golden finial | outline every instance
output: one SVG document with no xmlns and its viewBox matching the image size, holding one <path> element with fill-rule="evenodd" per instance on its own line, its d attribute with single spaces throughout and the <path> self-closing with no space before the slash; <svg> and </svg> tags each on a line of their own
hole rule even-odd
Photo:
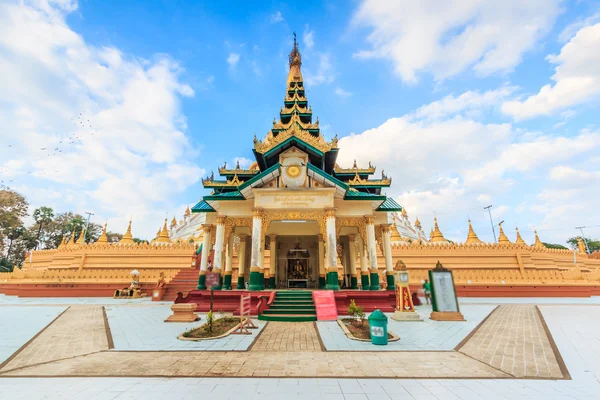
<svg viewBox="0 0 600 400">
<path fill-rule="evenodd" d="M 107 231 L 107 223 L 105 223 L 103 229 L 103 231 L 101 235 L 96 242 L 97 243 L 106 243 L 108 242 Z"/>
<path fill-rule="evenodd" d="M 126 233 L 124 234 L 122 238 L 118 243 L 121 244 L 134 244 L 133 238 L 131 230 L 132 221 L 130 219 Z"/>
<path fill-rule="evenodd" d="M 176 226 L 177 225 L 177 221 L 175 215 L 171 221 L 171 223 L 170 227 L 172 228 Z"/>
<path fill-rule="evenodd" d="M 447 243 L 448 241 L 444 237 L 442 233 L 439 228 L 436 217 L 434 217 L 434 227 L 431 238 L 431 242 L 442 243 Z"/>
<path fill-rule="evenodd" d="M 418 218 L 418 216 L 415 221 L 414 226 L 418 228 L 419 229 L 423 228 L 422 227 L 420 222 Z"/>
<path fill-rule="evenodd" d="M 73 229 L 73 232 L 72 232 L 68 242 L 67 241 L 67 245 L 74 245 L 75 243 L 75 233 Z"/>
<path fill-rule="evenodd" d="M 84 229 L 82 226 L 81 232 L 77 241 L 76 240 L 76 244 L 84 244 L 85 242 L 85 234 Z"/>
<path fill-rule="evenodd" d="M 498 243 L 511 243 L 507 236 L 505 234 L 503 230 L 502 223 L 500 223 L 499 226 L 499 234 Z"/>
<path fill-rule="evenodd" d="M 191 213 L 189 206 L 190 205 L 188 205 L 185 211 L 184 216 L 189 216 Z"/>
<path fill-rule="evenodd" d="M 537 247 L 545 248 L 546 247 L 541 241 L 539 238 L 538 234 L 536 230 L 534 230 L 535 238 L 535 242 L 534 246 Z"/>
<path fill-rule="evenodd" d="M 159 228 L 157 232 L 156 237 L 160 236 L 161 230 L 161 228 Z"/>
<path fill-rule="evenodd" d="M 167 227 L 167 218 L 165 218 L 164 223 L 162 230 L 158 233 L 157 237 L 154 241 L 154 242 L 163 243 L 172 243 L 172 241 L 169 237 L 169 233 Z"/>
<path fill-rule="evenodd" d="M 66 246 L 67 244 L 67 239 L 64 235 L 63 237 L 60 244 L 59 244 L 58 248 L 62 248 Z"/>
<path fill-rule="evenodd" d="M 519 232 L 518 227 L 516 227 L 516 242 L 514 243 L 521 244 L 525 244 L 526 246 L 526 243 L 522 238 Z"/>
<path fill-rule="evenodd" d="M 394 220 L 394 222 L 391 228 L 391 232 L 390 241 L 393 242 L 400 242 L 404 240 L 402 238 L 398 231 L 396 222 Z"/>
<path fill-rule="evenodd" d="M 402 212 L 401 213 L 402 217 L 407 218 L 408 218 L 408 215 L 405 208 L 402 208 Z M 382 172 L 383 174 L 383 171 Z"/>
<path fill-rule="evenodd" d="M 468 224 L 469 228 L 468 231 L 468 235 L 467 239 L 465 243 L 471 244 L 472 243 L 476 243 L 478 244 L 483 242 L 478 238 L 472 227 L 472 225 L 470 219 L 468 219 Z"/>
</svg>

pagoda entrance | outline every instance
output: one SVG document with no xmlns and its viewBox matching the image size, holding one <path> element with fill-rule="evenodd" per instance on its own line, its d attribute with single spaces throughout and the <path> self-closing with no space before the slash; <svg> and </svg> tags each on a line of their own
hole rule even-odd
<svg viewBox="0 0 600 400">
<path fill-rule="evenodd" d="M 318 241 L 316 235 L 310 236 L 277 236 L 277 256 L 275 273 L 276 289 L 318 289 L 319 279 Z"/>
</svg>

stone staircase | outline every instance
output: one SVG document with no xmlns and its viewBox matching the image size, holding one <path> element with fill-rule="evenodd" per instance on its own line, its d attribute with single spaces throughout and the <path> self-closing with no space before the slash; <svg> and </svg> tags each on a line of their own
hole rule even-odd
<svg viewBox="0 0 600 400">
<path fill-rule="evenodd" d="M 187 268 L 179 271 L 171 281 L 166 284 L 166 290 L 162 300 L 166 301 L 170 301 L 175 300 L 178 292 L 182 292 L 186 296 L 188 292 L 197 288 L 199 275 L 199 269 L 193 268 Z"/>
<path fill-rule="evenodd" d="M 301 322 L 304 321 L 317 321 L 316 310 L 312 296 L 312 292 L 308 291 L 303 291 L 291 290 L 289 291 L 277 291 L 274 299 L 268 310 L 258 316 L 258 320 L 275 321 Z"/>
</svg>

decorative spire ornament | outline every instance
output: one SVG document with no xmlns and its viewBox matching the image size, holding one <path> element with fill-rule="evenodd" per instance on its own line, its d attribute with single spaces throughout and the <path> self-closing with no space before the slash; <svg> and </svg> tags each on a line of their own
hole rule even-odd
<svg viewBox="0 0 600 400">
<path fill-rule="evenodd" d="M 534 245 L 535 247 L 544 248 L 546 247 L 541 241 L 539 238 L 538 234 L 536 230 L 534 230 L 535 237 L 535 241 Z"/>
<path fill-rule="evenodd" d="M 100 236 L 96 242 L 97 243 L 106 243 L 108 242 L 107 231 L 107 223 L 105 223 L 103 229 L 101 236 Z"/>
<path fill-rule="evenodd" d="M 504 243 L 504 244 L 508 243 L 512 243 L 508 238 L 504 232 L 503 230 L 502 223 L 500 223 L 499 226 L 499 234 L 498 243 Z"/>
<path fill-rule="evenodd" d="M 436 217 L 434 217 L 434 228 L 432 232 L 431 241 L 431 242 L 438 243 L 448 243 L 447 239 L 445 239 L 441 231 L 440 231 Z"/>
<path fill-rule="evenodd" d="M 478 237 L 474 231 L 471 222 L 469 218 L 468 220 L 468 227 L 469 227 L 468 231 L 468 235 L 467 239 L 465 243 L 470 244 L 479 244 L 483 243 Z"/>
<path fill-rule="evenodd" d="M 122 238 L 118 243 L 119 244 L 128 244 L 126 245 L 134 244 L 133 238 L 131 230 L 132 221 L 130 219 L 126 233 L 124 234 Z"/>
<path fill-rule="evenodd" d="M 515 243 L 519 244 L 523 244 L 526 245 L 526 243 L 522 238 L 519 232 L 518 227 L 516 227 L 516 239 Z"/>
</svg>

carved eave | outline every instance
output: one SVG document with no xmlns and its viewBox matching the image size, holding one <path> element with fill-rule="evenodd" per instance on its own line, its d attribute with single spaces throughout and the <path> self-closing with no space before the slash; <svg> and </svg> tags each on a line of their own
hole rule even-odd
<svg viewBox="0 0 600 400">
<path fill-rule="evenodd" d="M 391 184 L 391 178 L 387 178 L 378 180 L 372 180 L 362 179 L 357 172 L 355 177 L 347 182 L 349 186 L 358 187 L 389 187 Z"/>
<path fill-rule="evenodd" d="M 297 124 L 293 124 L 290 128 L 282 131 L 276 136 L 271 138 L 268 143 L 256 140 L 254 144 L 255 153 L 264 154 L 275 148 L 291 138 L 295 137 L 322 153 L 326 153 L 332 150 L 338 148 L 338 142 L 337 138 L 328 143 L 320 136 L 316 137 L 306 130 L 301 129 Z"/>
<path fill-rule="evenodd" d="M 211 178 L 203 179 L 203 186 L 206 188 L 235 188 L 239 186 L 239 185 L 243 183 L 235 173 L 234 177 L 225 181 L 216 181 Z"/>
<path fill-rule="evenodd" d="M 300 118 L 299 113 L 293 112 L 289 122 L 285 123 L 281 121 L 273 123 L 272 131 L 280 131 L 288 129 L 296 124 L 303 130 L 307 130 L 318 131 L 319 127 L 319 122 L 317 121 L 314 123 L 307 123 L 303 122 Z"/>
<path fill-rule="evenodd" d="M 235 176 L 233 175 L 242 176 L 253 176 L 261 172 L 257 169 L 252 170 L 240 169 L 228 169 L 221 167 L 219 167 L 218 171 L 221 176 Z"/>
<path fill-rule="evenodd" d="M 351 174 L 353 175 L 357 174 L 362 175 L 366 175 L 364 174 L 370 175 L 375 173 L 376 169 L 375 167 L 363 168 L 342 168 L 337 165 L 334 168 L 334 172 L 337 174 Z"/>
</svg>

